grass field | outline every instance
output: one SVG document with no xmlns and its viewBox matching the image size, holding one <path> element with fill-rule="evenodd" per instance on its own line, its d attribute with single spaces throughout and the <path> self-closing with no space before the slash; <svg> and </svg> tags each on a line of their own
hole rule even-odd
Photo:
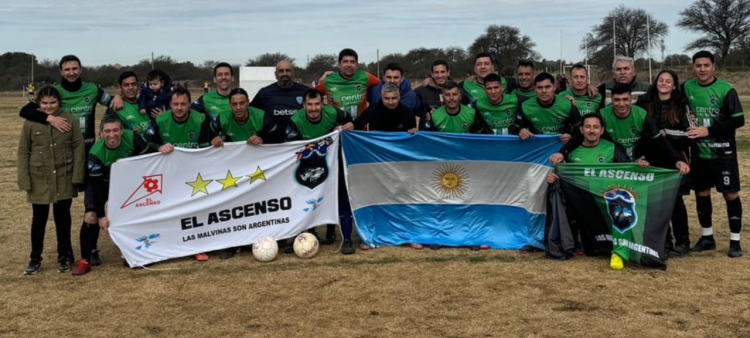
<svg viewBox="0 0 750 338">
<path fill-rule="evenodd" d="M 727 259 L 728 230 L 725 206 L 719 195 L 714 195 L 714 219 L 718 250 L 669 261 L 668 271 L 653 271 L 628 264 L 623 271 L 610 271 L 607 259 L 579 258 L 568 261 L 546 260 L 541 253 L 526 255 L 513 251 L 473 251 L 454 249 L 416 251 L 406 247 L 376 249 L 346 257 L 334 252 L 335 247 L 323 247 L 317 257 L 307 261 L 283 253 L 272 263 L 258 263 L 247 252 L 227 261 L 214 258 L 202 264 L 191 259 L 177 259 L 140 270 L 123 269 L 118 250 L 106 234 L 98 241 L 104 264 L 81 278 L 56 273 L 54 223 L 48 222 L 43 271 L 36 276 L 22 276 L 30 249 L 30 206 L 16 186 L 16 152 L 22 121 L 17 115 L 24 100 L 0 96 L 0 118 L 7 122 L 0 127 L 0 188 L 3 202 L 0 206 L 0 316 L 0 337 L 237 337 L 241 336 L 370 337 L 414 336 L 419 337 L 750 337 L 750 244 L 745 240 L 746 258 Z M 750 155 L 750 126 L 739 131 L 740 163 L 744 189 L 742 194 L 747 210 Z M 73 244 L 78 258 L 78 230 L 83 217 L 82 197 L 73 204 Z M 694 211 L 694 198 L 687 199 L 693 243 L 701 232 Z"/>
</svg>

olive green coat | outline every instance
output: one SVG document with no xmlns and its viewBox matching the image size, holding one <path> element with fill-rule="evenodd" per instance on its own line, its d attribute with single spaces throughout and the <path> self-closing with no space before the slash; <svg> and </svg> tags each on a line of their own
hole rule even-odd
<svg viewBox="0 0 750 338">
<path fill-rule="evenodd" d="M 60 132 L 49 124 L 44 124 L 28 121 L 24 122 L 18 149 L 17 179 L 20 190 L 27 192 L 27 201 L 34 204 L 50 204 L 62 200 L 70 199 L 77 196 L 77 191 L 73 184 L 80 184 L 84 183 L 85 165 L 85 148 L 83 139 L 77 119 L 73 118 L 69 113 L 58 111 L 55 116 L 62 117 L 71 123 L 71 130 L 65 133 Z"/>
</svg>

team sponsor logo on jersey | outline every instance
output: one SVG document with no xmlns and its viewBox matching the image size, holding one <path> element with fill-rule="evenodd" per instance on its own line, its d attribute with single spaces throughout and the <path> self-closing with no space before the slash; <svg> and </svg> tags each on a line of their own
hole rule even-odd
<svg viewBox="0 0 750 338">
<path fill-rule="evenodd" d="M 710 100 L 711 105 L 715 105 L 719 102 L 718 101 L 717 97 L 713 96 L 710 99 Z"/>
<path fill-rule="evenodd" d="M 468 128 L 468 124 L 466 123 L 465 123 L 462 125 L 462 129 L 465 130 L 469 129 Z"/>
<path fill-rule="evenodd" d="M 561 117 L 556 117 L 555 120 L 557 123 L 561 123 L 563 122 L 563 118 Z"/>
<path fill-rule="evenodd" d="M 192 140 L 195 139 L 196 135 L 195 131 L 190 131 L 188 135 L 188 139 Z"/>
<path fill-rule="evenodd" d="M 590 108 L 594 105 L 593 104 L 591 101 L 587 101 L 589 102 L 586 102 L 586 106 L 589 108 Z"/>
<path fill-rule="evenodd" d="M 631 130 L 631 132 L 633 135 L 637 135 L 638 133 L 636 126 L 635 128 L 634 126 Z"/>
<path fill-rule="evenodd" d="M 605 163 L 605 156 L 602 154 L 600 154 L 598 158 L 598 162 L 601 163 Z"/>
<path fill-rule="evenodd" d="M 638 216 L 635 209 L 636 205 L 636 194 L 624 188 L 618 187 L 614 187 L 604 192 L 603 196 L 606 202 L 608 213 L 611 219 L 614 229 L 622 234 L 636 226 L 638 220 Z"/>
<path fill-rule="evenodd" d="M 158 175 L 143 176 L 143 182 L 137 187 L 126 201 L 122 204 L 121 209 L 124 209 L 134 204 L 136 208 L 160 205 L 160 200 L 151 198 L 152 195 L 157 194 L 163 194 L 163 174 L 156 174 Z"/>
<path fill-rule="evenodd" d="M 300 184 L 310 189 L 314 189 L 325 181 L 329 175 L 329 170 L 326 158 L 329 146 L 333 143 L 333 139 L 329 137 L 318 141 L 310 143 L 306 145 L 300 150 L 296 152 L 297 158 L 298 166 L 295 172 L 295 180 Z"/>
<path fill-rule="evenodd" d="M 512 115 L 513 111 L 511 110 L 507 110 L 506 113 L 507 117 L 508 116 Z"/>
<path fill-rule="evenodd" d="M 84 102 L 88 103 L 90 102 L 90 98 L 87 96 L 85 97 L 84 98 Z"/>
<path fill-rule="evenodd" d="M 356 90 L 358 91 L 362 90 L 362 86 L 359 84 L 358 83 L 355 87 Z"/>
</svg>

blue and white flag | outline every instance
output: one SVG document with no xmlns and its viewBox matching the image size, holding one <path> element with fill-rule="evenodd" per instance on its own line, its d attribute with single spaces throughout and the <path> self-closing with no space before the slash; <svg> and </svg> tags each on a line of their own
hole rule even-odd
<svg viewBox="0 0 750 338">
<path fill-rule="evenodd" d="M 543 248 L 547 185 L 546 176 L 552 170 L 547 159 L 562 146 L 557 136 L 536 136 L 524 141 L 515 136 L 470 135 L 421 132 L 417 134 L 372 132 L 345 132 L 342 139 L 347 187 L 358 233 L 364 242 L 373 247 L 411 243 L 436 244 L 451 246 L 487 245 L 495 249 L 518 249 L 526 245 Z"/>
</svg>

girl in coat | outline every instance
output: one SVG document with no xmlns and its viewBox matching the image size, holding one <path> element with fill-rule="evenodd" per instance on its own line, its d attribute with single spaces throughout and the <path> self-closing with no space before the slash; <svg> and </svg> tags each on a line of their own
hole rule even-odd
<svg viewBox="0 0 750 338">
<path fill-rule="evenodd" d="M 40 89 L 35 103 L 29 103 L 44 113 L 66 119 L 71 125 L 71 131 L 62 133 L 50 125 L 28 121 L 24 122 L 18 149 L 18 187 L 27 193 L 27 201 L 32 204 L 31 247 L 30 262 L 24 273 L 32 276 L 41 269 L 45 230 L 51 203 L 57 233 L 58 271 L 62 273 L 68 272 L 74 259 L 71 243 L 71 209 L 72 198 L 77 196 L 77 191 L 84 181 L 84 142 L 77 119 L 61 109 L 61 96 L 55 88 L 50 86 Z"/>
</svg>

